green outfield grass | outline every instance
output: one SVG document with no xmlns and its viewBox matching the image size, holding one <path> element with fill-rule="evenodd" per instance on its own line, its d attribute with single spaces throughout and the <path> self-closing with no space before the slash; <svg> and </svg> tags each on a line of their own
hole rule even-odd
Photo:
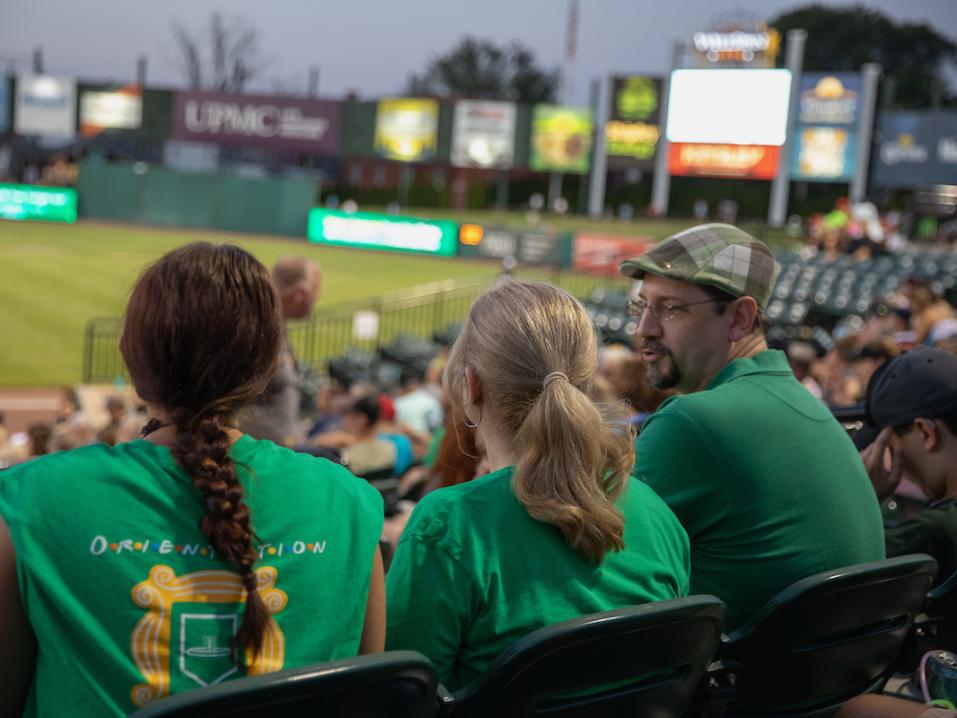
<svg viewBox="0 0 957 718">
<path fill-rule="evenodd" d="M 241 244 L 269 267 L 281 254 L 298 253 L 318 260 L 323 268 L 322 304 L 326 306 L 445 279 L 496 274 L 497 262 L 438 258 L 391 253 L 320 247 L 302 240 L 184 229 L 176 230 L 91 222 L 70 225 L 0 221 L 0 387 L 41 387 L 71 384 L 81 380 L 83 331 L 90 318 L 120 315 L 131 285 L 143 267 L 174 246 L 200 239 Z M 593 221 L 586 218 L 545 216 L 530 224 L 526 213 L 464 212 L 425 209 L 407 211 L 418 216 L 511 227 L 535 226 L 561 231 L 632 235 L 658 239 L 692 224 L 690 220 Z"/>
<path fill-rule="evenodd" d="M 131 285 L 143 267 L 170 248 L 199 239 L 240 244 L 269 266 L 282 254 L 295 253 L 319 260 L 323 269 L 322 304 L 351 300 L 448 278 L 497 273 L 495 263 L 445 259 L 321 247 L 300 240 L 189 230 L 172 230 L 82 222 L 72 225 L 0 221 L 0 386 L 38 387 L 71 384 L 80 381 L 84 327 L 91 317 L 121 314 Z"/>
</svg>

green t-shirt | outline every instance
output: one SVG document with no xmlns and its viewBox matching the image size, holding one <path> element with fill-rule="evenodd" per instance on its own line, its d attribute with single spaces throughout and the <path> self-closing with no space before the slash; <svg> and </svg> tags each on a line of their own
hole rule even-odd
<svg viewBox="0 0 957 718">
<path fill-rule="evenodd" d="M 215 556 L 198 527 L 205 510 L 201 496 L 165 448 L 141 440 L 113 447 L 98 445 L 38 459 L 0 474 L 0 515 L 9 527 L 16 553 L 20 595 L 39 645 L 35 674 L 25 716 L 123 716 L 158 698 L 241 675 L 229 657 L 230 640 L 240 622 L 244 596 L 239 576 Z M 335 464 L 245 436 L 231 448 L 244 487 L 261 558 L 256 564 L 260 594 L 275 619 L 250 673 L 263 673 L 357 654 L 364 619 L 373 559 L 383 524 L 382 500 L 374 488 Z"/>
<path fill-rule="evenodd" d="M 879 504 L 856 449 L 830 411 L 794 378 L 783 352 L 771 350 L 727 364 L 704 391 L 670 398 L 646 422 L 637 440 L 636 476 L 646 481 L 673 509 L 691 538 L 691 592 L 715 594 L 728 604 L 728 628 L 734 629 L 756 613 L 771 596 L 798 580 L 821 571 L 884 558 L 883 530 Z"/>
<path fill-rule="evenodd" d="M 625 518 L 625 550 L 607 554 L 601 566 L 593 565 L 568 548 L 558 528 L 531 518 L 511 490 L 511 466 L 470 482 L 434 491 L 418 503 L 401 538 L 387 578 L 387 649 L 416 649 L 430 658 L 445 686 L 455 691 L 478 677 L 488 664 L 513 642 L 538 628 L 585 614 L 687 595 L 689 564 L 688 538 L 673 514 L 657 496 L 642 483 L 631 480 L 617 503 Z"/>
</svg>

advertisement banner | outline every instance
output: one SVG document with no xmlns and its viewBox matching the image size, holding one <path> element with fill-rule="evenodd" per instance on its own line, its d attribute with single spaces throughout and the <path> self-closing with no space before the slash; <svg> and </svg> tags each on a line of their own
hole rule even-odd
<svg viewBox="0 0 957 718">
<path fill-rule="evenodd" d="M 309 241 L 328 245 L 449 256 L 453 256 L 456 252 L 458 225 L 451 221 L 436 221 L 361 212 L 352 213 L 315 207 L 309 212 L 307 235 Z"/>
<path fill-rule="evenodd" d="M 460 101 L 455 104 L 453 124 L 451 152 L 451 165 L 462 167 L 508 169 L 512 167 L 514 159 L 516 107 L 513 103 L 486 101 Z"/>
<path fill-rule="evenodd" d="M 660 106 L 661 78 L 637 76 L 613 77 L 609 120 L 605 127 L 606 153 L 609 158 L 616 158 L 612 164 L 616 166 L 626 166 L 652 169 L 660 132 Z"/>
<path fill-rule="evenodd" d="M 856 133 L 847 129 L 837 127 L 817 126 L 804 127 L 798 126 L 796 130 L 796 139 L 792 158 L 791 173 L 793 179 L 804 181 L 847 182 L 852 178 L 857 144 Z"/>
<path fill-rule="evenodd" d="M 180 92 L 175 95 L 173 139 L 231 145 L 295 150 L 323 154 L 337 154 L 340 143 L 340 121 L 341 103 L 335 101 L 252 95 L 239 95 L 193 92 Z"/>
<path fill-rule="evenodd" d="M 572 257 L 572 268 L 576 271 L 596 275 L 620 278 L 619 266 L 622 261 L 636 257 L 644 253 L 654 242 L 650 238 L 592 234 L 577 234 L 574 239 Z"/>
<path fill-rule="evenodd" d="M 131 85 L 111 91 L 83 91 L 80 96 L 80 134 L 86 137 L 93 137 L 108 129 L 135 130 L 141 127 L 143 114 L 142 91 L 137 85 Z"/>
<path fill-rule="evenodd" d="M 0 76 L 0 134 L 6 133 L 10 127 L 10 112 L 11 108 L 10 97 L 10 81 L 8 77 Z"/>
<path fill-rule="evenodd" d="M 700 176 L 705 177 L 772 180 L 776 174 L 780 157 L 780 146 L 674 143 L 669 146 L 669 173 L 678 176 Z"/>
<path fill-rule="evenodd" d="M 430 99 L 389 98 L 379 101 L 377 108 L 374 141 L 375 152 L 384 158 L 406 162 L 416 162 L 428 160 L 435 156 L 437 147 L 438 101 Z"/>
<path fill-rule="evenodd" d="M 859 75 L 851 73 L 806 73 L 801 79 L 795 134 L 794 150 L 791 159 L 791 175 L 794 180 L 822 182 L 848 182 L 852 178 L 857 148 L 857 126 L 861 109 L 860 100 L 862 81 Z"/>
<path fill-rule="evenodd" d="M 532 114 L 532 145 L 528 165 L 534 170 L 545 172 L 563 172 L 585 174 L 591 165 L 592 125 L 591 111 L 577 107 L 564 107 L 560 105 L 535 105 Z"/>
<path fill-rule="evenodd" d="M 567 267 L 571 237 L 567 234 L 560 234 L 554 232 L 491 227 L 471 224 L 464 224 L 460 226 L 458 255 L 466 257 L 474 256 L 501 259 L 512 257 L 522 263 L 529 264 Z"/>
<path fill-rule="evenodd" d="M 75 223 L 77 218 L 77 194 L 75 189 L 43 187 L 31 185 L 0 184 L 0 219 L 19 220 L 39 220 L 56 222 Z"/>
<path fill-rule="evenodd" d="M 797 123 L 805 125 L 832 125 L 856 127 L 861 109 L 860 98 L 862 83 L 861 76 L 853 73 L 806 73 L 801 76 Z"/>
<path fill-rule="evenodd" d="M 14 133 L 22 135 L 61 138 L 69 138 L 75 136 L 76 100 L 76 84 L 74 80 L 47 76 L 22 75 L 17 77 L 14 111 Z"/>
<path fill-rule="evenodd" d="M 957 184 L 957 111 L 885 112 L 879 118 L 877 138 L 878 146 L 875 153 L 873 183 L 880 186 L 910 188 L 917 184 Z"/>
</svg>

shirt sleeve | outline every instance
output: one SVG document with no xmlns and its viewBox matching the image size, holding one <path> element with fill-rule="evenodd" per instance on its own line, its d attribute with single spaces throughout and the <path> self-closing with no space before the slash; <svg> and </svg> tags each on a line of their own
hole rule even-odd
<svg viewBox="0 0 957 718">
<path fill-rule="evenodd" d="M 421 505 L 416 510 L 421 516 L 413 516 L 400 542 L 387 575 L 387 625 L 386 650 L 414 650 L 423 653 L 435 666 L 440 681 L 448 685 L 454 674 L 456 659 L 463 644 L 472 609 L 474 580 L 458 561 L 441 544 L 441 537 L 418 531 L 413 522 L 420 526 L 431 522 L 420 513 Z"/>
<path fill-rule="evenodd" d="M 669 408 L 648 418 L 636 442 L 636 462 L 634 476 L 646 483 L 660 496 L 676 515 L 693 542 L 697 538 L 724 519 L 728 503 L 721 464 L 713 448 L 709 445 L 705 433 L 688 416 Z"/>
</svg>

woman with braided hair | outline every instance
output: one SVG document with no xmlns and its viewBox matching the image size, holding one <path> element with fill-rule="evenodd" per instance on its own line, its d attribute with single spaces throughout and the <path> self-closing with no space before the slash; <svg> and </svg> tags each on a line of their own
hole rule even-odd
<svg viewBox="0 0 957 718">
<path fill-rule="evenodd" d="M 241 434 L 235 427 L 235 414 L 264 390 L 279 361 L 282 325 L 277 296 L 263 265 L 237 246 L 196 243 L 171 251 L 146 270 L 134 287 L 127 309 L 120 346 L 134 386 L 151 413 L 142 439 L 113 447 L 98 445 L 45 457 L 0 474 L 0 700 L 0 715 L 122 716 L 167 695 L 246 674 L 259 674 L 384 648 L 384 581 L 378 543 L 384 519 L 379 492 L 338 465 Z"/>
<path fill-rule="evenodd" d="M 687 595 L 689 583 L 689 540 L 673 512 L 645 485 L 629 476 L 635 460 L 627 413 L 596 401 L 597 335 L 583 307 L 568 292 L 546 284 L 514 280 L 495 286 L 475 302 L 448 359 L 443 379 L 455 417 L 475 430 L 484 443 L 491 474 L 429 493 L 416 507 L 399 542 L 387 580 L 388 609 L 386 648 L 418 650 L 431 658 L 445 687 L 455 691 L 478 677 L 485 667 L 513 642 L 540 627 L 585 614 Z"/>
</svg>

